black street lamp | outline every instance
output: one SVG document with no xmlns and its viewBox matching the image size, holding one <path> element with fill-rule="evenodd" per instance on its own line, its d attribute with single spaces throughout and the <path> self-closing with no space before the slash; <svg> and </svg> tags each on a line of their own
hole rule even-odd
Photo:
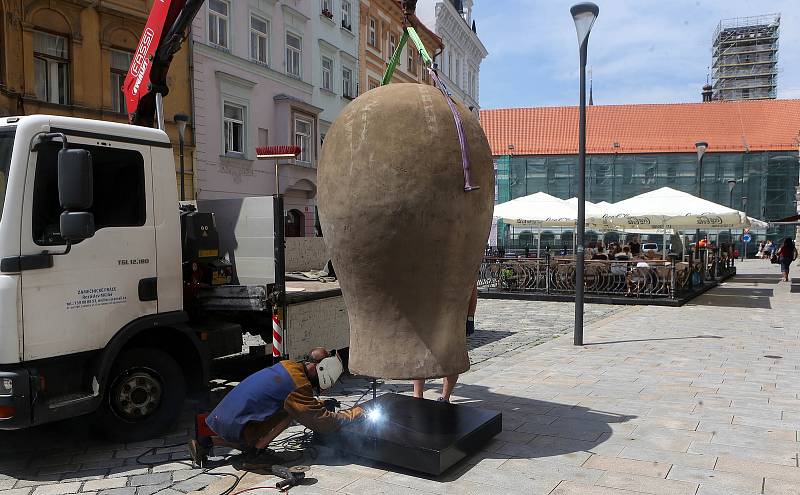
<svg viewBox="0 0 800 495">
<path fill-rule="evenodd" d="M 727 181 L 728 186 L 729 190 L 729 207 L 733 210 L 733 192 L 736 186 L 737 181 L 732 179 Z M 732 231 L 733 230 L 729 229 L 728 243 L 731 249 L 731 253 L 734 245 L 732 238 Z"/>
<path fill-rule="evenodd" d="M 697 196 L 702 199 L 702 184 L 703 176 L 702 172 L 703 158 L 708 148 L 708 143 L 704 141 L 700 141 L 695 144 L 696 147 L 698 168 L 698 192 Z M 700 259 L 699 243 L 700 239 L 700 230 L 696 228 L 695 243 L 695 247 L 694 251 L 696 259 Z"/>
<path fill-rule="evenodd" d="M 583 345 L 584 284 L 584 245 L 585 223 L 585 188 L 586 176 L 585 172 L 586 144 L 586 71 L 588 40 L 591 29 L 599 13 L 599 7 L 595 4 L 588 1 L 571 6 L 570 11 L 575 24 L 578 40 L 580 56 L 580 95 L 579 128 L 578 207 L 578 215 L 576 225 L 576 280 L 574 345 Z"/>
<path fill-rule="evenodd" d="M 747 206 L 748 200 L 747 196 L 743 196 L 742 199 L 742 206 L 743 212 L 745 215 L 746 218 L 747 216 Z M 746 258 L 747 252 L 747 243 L 743 242 L 742 259 L 743 262 Z"/>
<path fill-rule="evenodd" d="M 180 163 L 179 167 L 180 183 L 180 200 L 185 202 L 185 191 L 184 176 L 185 172 L 184 165 L 184 144 L 185 132 L 189 119 L 189 117 L 185 114 L 175 114 L 174 119 L 177 126 L 179 141 L 179 155 Z"/>
</svg>

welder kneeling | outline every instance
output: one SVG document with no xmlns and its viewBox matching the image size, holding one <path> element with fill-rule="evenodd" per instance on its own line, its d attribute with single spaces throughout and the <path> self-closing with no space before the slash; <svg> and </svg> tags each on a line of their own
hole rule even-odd
<svg viewBox="0 0 800 495">
<path fill-rule="evenodd" d="M 190 440 L 189 451 L 192 459 L 197 466 L 204 464 L 212 446 L 224 446 L 238 449 L 247 454 L 256 454 L 265 449 L 294 420 L 315 432 L 328 433 L 338 430 L 342 426 L 359 418 L 365 413 L 362 407 L 356 407 L 345 411 L 335 412 L 328 410 L 323 402 L 315 398 L 315 390 L 326 390 L 332 387 L 342 374 L 343 366 L 340 357 L 323 348 L 313 348 L 305 361 L 283 361 L 255 373 L 244 380 L 231 391 L 226 396 L 206 418 L 206 424 L 217 436 L 206 437 Z"/>
</svg>

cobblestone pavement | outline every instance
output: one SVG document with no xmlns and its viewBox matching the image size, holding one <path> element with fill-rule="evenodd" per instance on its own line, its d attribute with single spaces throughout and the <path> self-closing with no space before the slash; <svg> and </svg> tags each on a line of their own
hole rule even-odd
<svg viewBox="0 0 800 495">
<path fill-rule="evenodd" d="M 586 324 L 586 346 L 575 347 L 569 334 L 531 348 L 524 344 L 491 358 L 461 377 L 452 401 L 502 411 L 504 430 L 478 453 L 472 455 L 439 478 L 427 477 L 319 448 L 317 458 L 307 458 L 313 483 L 291 490 L 297 494 L 418 494 L 685 495 L 800 494 L 800 385 L 797 380 L 800 351 L 800 278 L 791 283 L 780 282 L 776 267 L 756 260 L 739 264 L 739 275 L 681 308 L 634 306 Z M 250 475 L 237 489 L 271 485 L 273 477 Z M 219 495 L 231 482 L 221 479 L 205 489 L 204 495 Z M 408 385 L 389 381 L 380 391 L 408 392 Z M 365 383 L 350 379 L 339 390 L 362 390 Z M 564 305 L 562 321 L 569 320 L 569 305 Z"/>
<path fill-rule="evenodd" d="M 219 473 L 234 471 L 229 467 L 221 467 L 206 473 L 189 465 L 184 442 L 193 431 L 193 405 L 189 403 L 176 430 L 162 438 L 135 444 L 113 444 L 93 437 L 87 419 L 79 418 L 24 431 L 0 432 L 0 495 L 65 495 L 77 493 L 104 495 L 173 495 L 202 489 L 219 478 Z M 549 340 L 571 330 L 574 305 L 565 303 L 522 301 L 480 300 L 476 317 L 476 333 L 469 339 L 470 355 L 474 369 L 478 369 L 492 358 Z M 350 378 L 333 391 L 345 402 L 352 401 L 366 389 L 367 382 Z M 587 306 L 587 322 L 620 310 L 612 306 Z M 408 383 L 392 382 L 383 387 L 382 391 L 407 389 Z M 158 446 L 158 451 L 141 459 L 136 458 Z M 157 463 L 151 467 L 140 462 Z M 249 346 L 258 343 L 249 339 Z"/>
</svg>

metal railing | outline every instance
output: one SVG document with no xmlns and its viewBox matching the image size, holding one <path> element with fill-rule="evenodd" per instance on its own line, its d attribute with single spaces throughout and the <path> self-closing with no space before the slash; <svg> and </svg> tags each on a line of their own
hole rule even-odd
<svg viewBox="0 0 800 495">
<path fill-rule="evenodd" d="M 584 293 L 605 296 L 621 296 L 676 299 L 693 287 L 717 280 L 733 269 L 733 259 L 722 260 L 717 252 L 704 251 L 702 261 L 684 261 L 675 263 L 662 260 L 589 260 L 585 261 Z M 553 294 L 574 294 L 576 263 L 571 257 L 533 258 L 495 258 L 487 257 L 482 264 L 478 284 L 480 288 L 492 291 Z"/>
</svg>

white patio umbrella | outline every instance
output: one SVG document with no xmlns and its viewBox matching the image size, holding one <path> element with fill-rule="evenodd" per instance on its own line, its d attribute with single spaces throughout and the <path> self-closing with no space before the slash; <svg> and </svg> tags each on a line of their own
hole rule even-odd
<svg viewBox="0 0 800 495">
<path fill-rule="evenodd" d="M 606 208 L 602 219 L 596 218 L 591 219 L 615 228 L 660 229 L 673 229 L 677 230 L 703 228 L 724 229 L 750 227 L 750 221 L 744 213 L 669 187 L 664 187 L 610 205 Z"/>
<path fill-rule="evenodd" d="M 543 192 L 538 192 L 533 194 L 515 199 L 495 206 L 494 211 L 494 221 L 501 219 L 507 224 L 517 227 L 535 228 L 538 232 L 537 239 L 537 256 L 540 256 L 541 240 L 541 228 L 570 227 L 574 228 L 577 217 L 577 202 L 574 206 L 568 202 Z"/>
</svg>

